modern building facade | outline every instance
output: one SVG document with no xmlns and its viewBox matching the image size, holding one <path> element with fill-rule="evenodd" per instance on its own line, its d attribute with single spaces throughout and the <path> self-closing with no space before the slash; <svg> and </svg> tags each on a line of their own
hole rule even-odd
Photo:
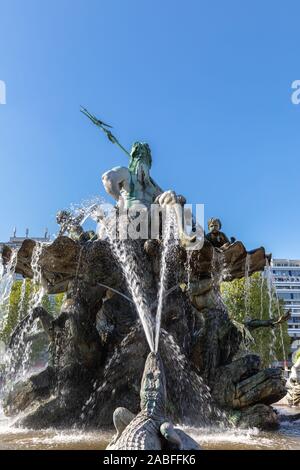
<svg viewBox="0 0 300 470">
<path fill-rule="evenodd" d="M 283 300 L 285 304 L 285 311 L 291 310 L 291 317 L 288 322 L 288 332 L 291 337 L 292 344 L 291 345 L 291 349 L 292 353 L 300 348 L 300 260 L 278 259 L 273 259 L 271 265 L 273 280 L 277 292 L 278 298 Z"/>
</svg>

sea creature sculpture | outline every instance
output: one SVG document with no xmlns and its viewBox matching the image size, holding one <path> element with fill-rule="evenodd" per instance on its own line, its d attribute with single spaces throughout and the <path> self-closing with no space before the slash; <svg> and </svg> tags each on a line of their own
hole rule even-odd
<svg viewBox="0 0 300 470">
<path fill-rule="evenodd" d="M 172 423 L 166 419 L 166 403 L 167 399 L 166 388 L 166 380 L 163 365 L 159 353 L 150 352 L 146 360 L 141 386 L 140 394 L 141 402 L 141 410 L 136 416 L 125 408 L 117 408 L 114 413 L 113 419 L 117 434 L 107 448 L 117 450 L 158 450 L 167 449 L 190 450 L 200 450 L 200 446 L 189 436 L 182 430 L 174 427 Z"/>
</svg>

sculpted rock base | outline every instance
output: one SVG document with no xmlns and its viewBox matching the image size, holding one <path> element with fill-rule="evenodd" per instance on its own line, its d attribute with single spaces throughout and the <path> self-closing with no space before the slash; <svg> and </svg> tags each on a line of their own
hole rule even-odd
<svg viewBox="0 0 300 470">
<path fill-rule="evenodd" d="M 263 430 L 270 430 L 277 429 L 279 425 L 279 421 L 278 416 L 276 412 L 272 407 L 261 404 L 258 404 L 244 409 L 239 413 L 237 421 L 237 426 L 243 429 L 256 428 Z"/>
<path fill-rule="evenodd" d="M 43 247 L 39 261 L 43 285 L 48 293 L 67 292 L 59 317 L 49 322 L 49 318 L 40 310 L 50 342 L 50 368 L 35 379 L 31 376 L 23 386 L 17 386 L 6 398 L 6 412 L 14 414 L 20 411 L 27 413 L 20 423 L 33 428 L 79 425 L 100 428 L 112 426 L 113 412 L 117 407 L 125 407 L 136 415 L 139 411 L 139 396 L 141 379 L 149 350 L 119 264 L 115 260 L 108 242 L 102 240 L 80 243 L 65 237 L 59 237 L 51 244 Z M 211 390 L 212 402 L 230 414 L 234 410 L 242 413 L 240 422 L 255 421 L 258 409 L 263 410 L 266 426 L 277 418 L 268 406 L 283 397 L 285 392 L 280 373 L 273 369 L 261 370 L 259 358 L 250 354 L 236 360 L 243 334 L 229 318 L 220 294 L 219 285 L 221 281 L 244 276 L 247 253 L 241 242 L 236 242 L 220 253 L 207 239 L 202 249 L 192 252 L 188 261 L 186 249 L 175 245 L 168 267 L 169 273 L 163 312 L 161 336 L 159 350 L 164 363 L 167 385 L 167 414 L 175 423 L 184 422 L 202 425 L 217 421 L 216 415 L 207 416 L 208 400 L 205 391 L 206 384 Z M 128 241 L 142 270 L 138 276 L 153 316 L 156 310 L 161 248 L 161 241 L 145 245 L 144 240 Z M 26 240 L 18 252 L 16 271 L 29 278 L 33 277 L 31 262 L 35 241 Z M 248 254 L 249 273 L 262 269 L 266 263 L 265 251 L 261 248 Z M 200 394 L 194 385 L 202 379 L 204 384 Z M 189 263 L 189 283 L 187 277 L 187 263 Z M 4 255 L 9 259 L 8 249 Z"/>
</svg>

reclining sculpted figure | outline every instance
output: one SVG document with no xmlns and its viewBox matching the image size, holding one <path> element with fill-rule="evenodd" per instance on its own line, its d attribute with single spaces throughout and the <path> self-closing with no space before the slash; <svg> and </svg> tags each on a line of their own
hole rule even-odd
<svg viewBox="0 0 300 470">
<path fill-rule="evenodd" d="M 216 218 L 210 218 L 208 222 L 208 226 L 209 232 L 206 236 L 206 239 L 210 241 L 214 247 L 218 248 L 223 250 L 229 247 L 230 245 L 231 244 L 235 242 L 235 238 L 233 237 L 229 240 L 225 233 L 221 232 L 220 230 L 222 226 L 220 219 Z"/>
<path fill-rule="evenodd" d="M 184 231 L 183 226 L 183 214 L 182 209 L 186 201 L 182 195 L 177 195 L 173 190 L 164 191 L 160 188 L 150 175 L 150 170 L 152 163 L 151 151 L 148 143 L 135 142 L 132 147 L 130 154 L 130 161 L 128 167 L 115 167 L 103 174 L 102 179 L 105 190 L 117 201 L 117 207 L 121 210 L 126 210 L 134 207 L 150 209 L 151 204 L 155 203 L 162 207 L 173 206 L 177 222 L 179 237 L 184 244 L 194 243 L 196 239 L 196 236 L 189 237 Z"/>
</svg>

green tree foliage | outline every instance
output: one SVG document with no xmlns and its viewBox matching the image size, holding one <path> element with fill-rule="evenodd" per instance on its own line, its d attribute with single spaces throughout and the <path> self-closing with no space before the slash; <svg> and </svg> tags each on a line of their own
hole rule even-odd
<svg viewBox="0 0 300 470">
<path fill-rule="evenodd" d="M 6 315 L 3 319 L 0 331 L 0 339 L 6 343 L 7 343 L 18 322 L 28 314 L 32 301 L 34 295 L 40 287 L 34 286 L 32 282 L 28 280 L 16 280 L 13 284 L 10 295 L 9 302 L 9 307 Z M 63 300 L 64 294 L 58 294 L 54 295 L 45 295 L 42 299 L 42 305 L 54 318 L 58 316 Z"/>
<path fill-rule="evenodd" d="M 62 304 L 64 300 L 65 296 L 65 294 L 64 293 L 60 293 L 53 296 L 54 300 L 54 307 L 53 314 L 56 318 L 58 316 L 61 310 Z"/>
<path fill-rule="evenodd" d="M 1 327 L 0 335 L 0 339 L 6 343 L 7 343 L 9 339 L 12 332 L 16 326 L 19 321 L 26 316 L 29 306 L 30 301 L 33 292 L 32 283 L 28 280 L 24 281 L 18 280 L 13 283 L 9 299 L 9 306 L 7 310 L 7 313 L 3 320 Z"/>
<path fill-rule="evenodd" d="M 221 290 L 224 302 L 228 309 L 230 317 L 239 323 L 243 323 L 248 319 L 259 319 L 266 320 L 270 318 L 276 319 L 284 313 L 283 305 L 277 298 L 275 289 L 269 292 L 267 279 L 259 273 L 255 273 L 247 279 L 243 278 L 221 284 Z M 290 351 L 290 338 L 287 331 L 287 321 L 273 328 L 260 328 L 250 331 L 254 341 L 246 346 L 251 352 L 255 352 L 261 356 L 263 366 L 266 367 L 276 360 L 282 361 L 288 358 Z"/>
</svg>

